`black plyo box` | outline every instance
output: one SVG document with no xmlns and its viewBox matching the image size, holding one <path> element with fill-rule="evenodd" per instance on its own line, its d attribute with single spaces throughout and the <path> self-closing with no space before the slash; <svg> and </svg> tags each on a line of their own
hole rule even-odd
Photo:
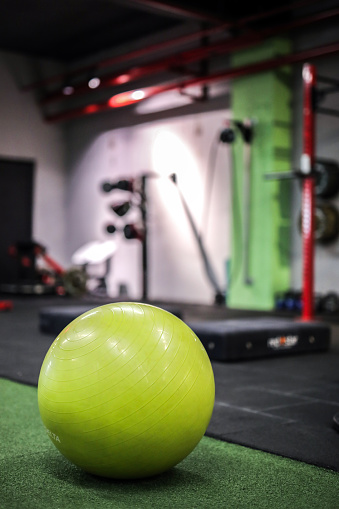
<svg viewBox="0 0 339 509">
<path fill-rule="evenodd" d="M 55 335 L 59 334 L 69 323 L 82 314 L 88 311 L 94 307 L 89 305 L 87 306 L 54 306 L 46 307 L 41 309 L 39 315 L 39 327 L 41 332 L 54 334 Z"/>
<path fill-rule="evenodd" d="M 57 335 L 72 321 L 84 313 L 94 308 L 94 305 L 88 305 L 86 306 L 48 306 L 41 309 L 39 315 L 39 328 L 41 332 Z M 167 306 L 162 308 L 164 309 L 181 319 L 182 319 L 181 311 L 175 307 Z"/>
<path fill-rule="evenodd" d="M 298 321 L 270 318 L 246 318 L 242 319 L 233 319 L 218 321 L 197 321 L 187 323 L 200 339 L 206 350 L 211 360 L 232 361 L 255 358 L 279 356 L 316 351 L 326 351 L 330 345 L 331 331 L 330 326 L 321 322 L 313 321 Z"/>
</svg>

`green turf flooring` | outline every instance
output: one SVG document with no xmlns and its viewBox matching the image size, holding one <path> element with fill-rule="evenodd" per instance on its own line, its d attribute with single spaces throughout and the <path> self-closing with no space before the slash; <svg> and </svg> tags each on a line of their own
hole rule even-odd
<svg viewBox="0 0 339 509">
<path fill-rule="evenodd" d="M 117 481 L 98 478 L 84 473 L 61 456 L 47 436 L 41 423 L 37 403 L 37 389 L 0 378 L 0 509 L 92 509 L 96 508 L 155 509 L 205 508 L 242 509 L 280 508 L 287 509 L 339 509 L 339 474 L 332 471 L 240 446 L 204 437 L 194 451 L 174 469 L 160 476 L 140 481 Z"/>
</svg>

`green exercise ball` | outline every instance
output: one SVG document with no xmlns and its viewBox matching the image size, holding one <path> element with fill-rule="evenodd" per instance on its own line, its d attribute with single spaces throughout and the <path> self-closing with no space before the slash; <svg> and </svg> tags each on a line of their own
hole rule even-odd
<svg viewBox="0 0 339 509">
<path fill-rule="evenodd" d="M 40 371 L 38 387 L 38 401 L 41 418 L 50 438 L 59 451 L 73 463 L 91 474 L 118 479 L 134 479 L 156 475 L 166 471 L 184 459 L 197 445 L 206 431 L 213 411 L 215 391 L 213 370 L 208 356 L 198 337 L 183 321 L 165 310 L 149 305 L 129 302 L 109 304 L 94 308 L 75 319 L 56 338 L 46 355 Z"/>
</svg>

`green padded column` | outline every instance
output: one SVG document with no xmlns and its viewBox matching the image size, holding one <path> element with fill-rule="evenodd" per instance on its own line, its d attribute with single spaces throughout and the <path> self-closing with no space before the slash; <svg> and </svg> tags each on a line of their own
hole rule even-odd
<svg viewBox="0 0 339 509">
<path fill-rule="evenodd" d="M 291 67 L 285 67 L 274 70 L 251 75 L 232 81 L 232 116 L 234 120 L 250 119 L 254 121 L 254 135 L 251 147 L 251 169 L 249 229 L 248 270 L 252 283 L 248 284 L 245 280 L 245 261 L 244 222 L 246 218 L 246 205 L 244 195 L 244 144 L 240 133 L 236 130 L 236 140 L 231 147 L 233 155 L 231 259 L 227 297 L 227 305 L 234 308 L 272 310 L 276 292 L 286 290 L 290 284 L 290 263 L 289 254 L 290 232 L 290 202 L 291 182 L 287 180 L 266 180 L 263 175 L 277 171 L 291 171 Z M 273 39 L 257 47 L 235 54 L 232 58 L 232 66 L 237 67 L 276 57 L 290 52 L 290 42 L 284 39 Z"/>
</svg>

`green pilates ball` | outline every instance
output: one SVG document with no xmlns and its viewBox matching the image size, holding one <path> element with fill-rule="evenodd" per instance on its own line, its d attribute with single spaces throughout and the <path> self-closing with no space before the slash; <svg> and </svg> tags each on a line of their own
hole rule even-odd
<svg viewBox="0 0 339 509">
<path fill-rule="evenodd" d="M 38 401 L 41 418 L 50 438 L 58 450 L 73 463 L 87 472 L 101 476 L 120 479 L 134 479 L 156 475 L 166 471 L 177 464 L 193 451 L 206 431 L 213 411 L 215 390 L 213 370 L 208 356 L 198 337 L 181 319 L 158 307 L 139 303 L 128 302 L 109 304 L 97 307 L 83 314 L 70 323 L 59 335 L 48 350 L 40 371 L 38 387 Z"/>
</svg>

